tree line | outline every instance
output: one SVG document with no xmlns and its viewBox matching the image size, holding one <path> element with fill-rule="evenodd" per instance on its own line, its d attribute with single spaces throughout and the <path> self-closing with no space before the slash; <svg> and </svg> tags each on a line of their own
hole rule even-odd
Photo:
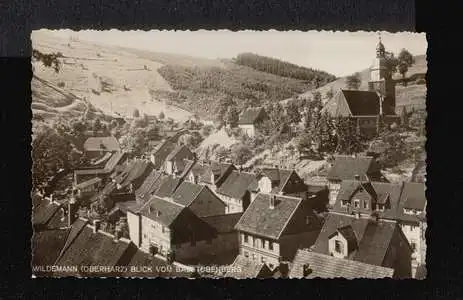
<svg viewBox="0 0 463 300">
<path fill-rule="evenodd" d="M 315 84 L 318 87 L 332 81 L 337 80 L 335 76 L 326 72 L 300 66 L 277 59 L 250 53 L 242 53 L 236 56 L 235 62 L 240 65 L 246 66 L 264 72 L 284 77 L 288 77 L 296 79 L 308 81 Z"/>
</svg>

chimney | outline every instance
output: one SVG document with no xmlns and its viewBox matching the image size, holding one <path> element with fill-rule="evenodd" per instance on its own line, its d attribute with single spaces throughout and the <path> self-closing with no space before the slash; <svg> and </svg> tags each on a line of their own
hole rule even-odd
<svg viewBox="0 0 463 300">
<path fill-rule="evenodd" d="M 304 264 L 303 267 L 303 277 L 306 277 L 312 273 L 312 269 L 310 268 L 310 264 L 306 263 L 308 264 Z"/>
<path fill-rule="evenodd" d="M 276 200 L 276 195 L 271 195 L 270 198 L 270 209 L 274 209 L 275 208 L 277 199 Z"/>
<path fill-rule="evenodd" d="M 95 220 L 93 221 L 94 229 L 94 233 L 97 233 L 99 231 L 100 227 L 100 220 Z"/>
<path fill-rule="evenodd" d="M 76 203 L 75 199 L 71 199 L 68 203 L 68 220 L 67 225 L 70 227 L 74 222 L 76 218 L 77 207 L 77 203 Z"/>
<path fill-rule="evenodd" d="M 360 175 L 356 174 L 355 173 L 354 177 L 356 181 L 360 181 Z"/>
</svg>

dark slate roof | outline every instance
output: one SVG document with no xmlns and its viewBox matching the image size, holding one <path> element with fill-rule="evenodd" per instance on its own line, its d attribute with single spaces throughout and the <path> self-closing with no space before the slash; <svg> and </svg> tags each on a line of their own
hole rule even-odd
<svg viewBox="0 0 463 300">
<path fill-rule="evenodd" d="M 166 157 L 166 161 L 170 161 L 173 160 L 177 161 L 181 161 L 188 158 L 193 154 L 187 147 L 182 145 L 178 145 L 174 150 L 170 152 L 168 156 Z"/>
<path fill-rule="evenodd" d="M 264 109 L 262 107 L 258 107 L 256 108 L 249 108 L 243 111 L 240 116 L 239 119 L 239 124 L 242 125 L 247 125 L 254 124 L 262 118 L 265 113 Z"/>
<path fill-rule="evenodd" d="M 349 251 L 356 249 L 358 247 L 357 242 L 357 238 L 353 229 L 351 225 L 348 225 L 340 228 L 338 228 L 338 232 L 345 238 L 348 244 L 348 247 Z"/>
<path fill-rule="evenodd" d="M 103 188 L 102 190 L 92 196 L 89 201 L 92 203 L 97 201 L 100 199 L 110 195 L 115 189 L 116 191 L 116 183 L 112 182 L 108 182 Z"/>
<path fill-rule="evenodd" d="M 82 189 L 90 186 L 100 182 L 102 181 L 102 179 L 98 177 L 94 177 L 96 178 L 93 178 L 76 185 L 75 187 L 78 189 Z"/>
<path fill-rule="evenodd" d="M 212 216 L 202 217 L 202 219 L 212 227 L 216 229 L 218 233 L 229 233 L 234 231 L 235 229 L 234 228 L 243 214 L 244 213 L 236 213 L 232 214 L 229 214 Z"/>
<path fill-rule="evenodd" d="M 218 188 L 217 193 L 230 197 L 237 199 L 241 199 L 246 193 L 249 189 L 250 185 L 255 182 L 256 178 L 255 174 L 243 172 L 236 171 L 232 171 L 221 186 Z"/>
<path fill-rule="evenodd" d="M 345 259 L 338 258 L 328 255 L 302 250 L 298 250 L 293 261 L 289 274 L 289 278 L 303 278 L 303 271 L 303 266 L 307 264 L 310 270 L 310 274 L 304 278 L 344 278 L 348 279 L 363 278 L 375 279 L 376 278 L 392 278 L 394 271 L 393 269 Z"/>
<path fill-rule="evenodd" d="M 329 172 L 327 178 L 330 180 L 354 180 L 356 175 L 360 175 L 360 180 L 368 180 L 367 176 L 372 175 L 376 177 L 380 171 L 380 168 L 376 161 L 371 157 L 365 156 L 359 156 L 355 157 L 349 156 L 337 156 L 332 167 Z"/>
<path fill-rule="evenodd" d="M 184 181 L 178 187 L 172 195 L 172 199 L 177 203 L 184 206 L 188 206 L 192 204 L 193 202 L 198 196 L 204 187 L 204 186 Z"/>
<path fill-rule="evenodd" d="M 397 226 L 395 222 L 380 221 L 378 222 L 363 218 L 357 219 L 353 216 L 345 215 L 334 213 L 329 213 L 326 219 L 323 227 L 313 247 L 313 251 L 315 252 L 329 255 L 328 241 L 331 236 L 345 226 L 351 226 L 353 234 L 356 238 L 358 247 L 350 254 L 348 258 L 353 260 L 375 265 L 382 265 L 386 253 L 390 243 L 392 242 L 392 237 Z"/>
<path fill-rule="evenodd" d="M 353 116 L 378 115 L 379 115 L 380 111 L 379 98 L 377 93 L 368 91 L 350 90 L 342 90 L 342 92 Z"/>
<path fill-rule="evenodd" d="M 35 225 L 46 225 L 52 218 L 57 212 L 60 209 L 61 205 L 54 203 L 49 203 L 45 201 L 33 208 L 33 217 L 32 217 L 34 226 Z"/>
<path fill-rule="evenodd" d="M 67 238 L 70 232 L 70 229 L 52 229 L 54 230 L 35 231 L 33 235 L 32 244 L 32 265 L 43 266 L 54 265 L 59 255 L 65 244 Z"/>
<path fill-rule="evenodd" d="M 93 232 L 93 228 L 88 225 L 86 225 L 77 235 L 64 250 L 61 257 L 57 260 L 57 265 L 62 266 L 84 265 L 87 266 L 93 265 L 104 266 L 116 266 L 130 246 L 130 241 L 122 239 L 116 242 L 113 236 L 104 233 L 100 231 L 96 233 Z"/>
<path fill-rule="evenodd" d="M 161 184 L 159 188 L 154 194 L 155 195 L 159 197 L 171 197 L 172 195 L 181 183 L 183 179 L 176 177 L 178 178 L 174 178 L 174 177 L 170 175 L 165 177 L 164 177 Z"/>
<path fill-rule="evenodd" d="M 126 157 L 126 154 L 121 152 L 114 152 L 116 153 L 112 153 L 111 157 L 107 160 L 103 168 L 93 169 L 76 169 L 74 172 L 78 175 L 107 174 L 113 172 L 118 164 Z"/>
<path fill-rule="evenodd" d="M 230 271 L 225 274 L 225 277 L 231 277 L 237 279 L 245 279 L 250 278 L 254 279 L 258 277 L 268 277 L 271 275 L 271 271 L 269 269 L 264 263 L 260 263 L 252 261 L 248 259 L 241 255 L 238 255 L 235 260 L 231 266 Z M 241 270 L 241 272 L 237 272 L 236 270 Z"/>
<path fill-rule="evenodd" d="M 166 158 L 174 149 L 176 146 L 174 143 L 169 140 L 164 140 L 157 148 L 154 152 L 153 154 L 155 157 L 155 168 L 158 169 L 163 165 Z"/>
<path fill-rule="evenodd" d="M 405 182 L 401 197 L 401 202 L 403 202 L 403 207 L 409 209 L 414 209 L 424 211 L 426 203 L 425 184 L 423 183 Z"/>
<path fill-rule="evenodd" d="M 83 147 L 85 151 L 101 151 L 99 150 L 108 151 L 120 151 L 120 146 L 116 138 L 112 136 L 109 136 L 105 137 L 91 137 L 86 140 Z"/>
<path fill-rule="evenodd" d="M 170 226 L 177 218 L 184 209 L 186 209 L 185 207 L 175 203 L 159 198 L 155 196 L 141 209 L 141 214 L 144 216 L 161 223 L 166 226 Z"/>
<path fill-rule="evenodd" d="M 230 168 L 234 168 L 233 164 L 229 163 L 225 163 L 212 161 L 204 164 L 198 163 L 193 167 L 192 171 L 200 176 L 200 181 L 204 183 L 211 184 L 224 182 L 225 178 L 224 177 Z M 215 182 L 211 182 L 212 174 L 214 174 Z"/>
<path fill-rule="evenodd" d="M 135 192 L 136 197 L 138 201 L 142 203 L 146 203 L 160 186 L 161 185 L 163 176 L 162 172 L 153 169 L 150 174 L 146 177 L 143 183 Z"/>
<path fill-rule="evenodd" d="M 147 175 L 147 172 L 151 171 L 153 167 L 150 161 L 147 160 L 137 159 L 131 162 L 125 171 L 126 175 L 123 181 L 119 182 L 122 188 L 126 187 L 131 183 L 134 181 Z"/>
<path fill-rule="evenodd" d="M 182 170 L 179 176 L 179 177 L 184 178 L 189 172 L 196 164 L 197 163 L 193 160 L 184 159 L 182 162 L 183 162 L 181 166 L 181 170 Z"/>
<path fill-rule="evenodd" d="M 179 269 L 174 266 L 169 265 L 167 262 L 150 254 L 138 250 L 132 257 L 128 265 L 127 272 L 122 275 L 124 277 L 140 277 L 144 278 L 149 277 L 161 277 L 165 278 L 167 277 L 171 278 L 178 277 L 190 277 L 193 272 L 188 271 L 183 269 Z M 139 268 L 141 266 L 148 267 L 152 268 L 150 272 L 144 272 Z M 134 269 L 137 271 L 131 271 L 131 267 L 138 267 Z"/>
<path fill-rule="evenodd" d="M 291 176 L 295 172 L 294 170 L 274 168 L 265 168 L 261 170 L 260 176 L 267 176 L 272 182 L 274 186 L 272 189 L 272 193 L 279 193 L 284 191 L 286 195 L 287 194 L 299 192 L 307 191 L 307 187 L 304 183 L 302 179 L 300 181 L 300 185 L 291 187 L 293 189 L 288 189 L 287 183 Z"/>
<path fill-rule="evenodd" d="M 259 193 L 256 197 L 250 204 L 239 221 L 236 226 L 236 230 L 242 231 L 274 239 L 278 239 L 281 235 L 302 201 L 303 199 L 299 198 L 277 195 L 275 195 L 277 200 L 274 208 L 270 209 L 270 200 L 273 195 Z"/>
</svg>

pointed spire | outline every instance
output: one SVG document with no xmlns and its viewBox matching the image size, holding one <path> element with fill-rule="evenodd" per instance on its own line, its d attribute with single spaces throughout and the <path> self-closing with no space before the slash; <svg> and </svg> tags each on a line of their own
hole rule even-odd
<svg viewBox="0 0 463 300">
<path fill-rule="evenodd" d="M 378 32 L 378 43 L 376 49 L 376 55 L 379 59 L 380 58 L 385 56 L 385 48 L 382 42 L 382 39 L 381 34 L 382 33 Z"/>
</svg>

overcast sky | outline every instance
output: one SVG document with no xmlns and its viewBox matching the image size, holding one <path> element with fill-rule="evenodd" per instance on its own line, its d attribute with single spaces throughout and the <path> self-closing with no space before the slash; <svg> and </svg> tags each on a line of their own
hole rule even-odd
<svg viewBox="0 0 463 300">
<path fill-rule="evenodd" d="M 52 33 L 67 38 L 72 35 L 77 36 L 82 40 L 86 40 L 103 44 L 116 45 L 160 52 L 176 53 L 209 58 L 232 58 L 243 52 L 251 52 L 280 59 L 303 66 L 323 70 L 338 76 L 345 76 L 369 67 L 375 56 L 375 49 L 378 39 L 378 32 L 345 32 L 313 31 L 304 32 L 298 31 L 243 31 L 235 32 L 222 30 L 218 31 L 140 31 L 120 31 L 116 30 L 102 31 L 83 31 L 75 32 L 68 30 L 59 30 Z M 391 51 L 397 54 L 404 47 L 414 55 L 425 54 L 427 47 L 426 37 L 424 33 L 393 33 L 381 32 L 383 42 L 387 51 Z"/>
</svg>

